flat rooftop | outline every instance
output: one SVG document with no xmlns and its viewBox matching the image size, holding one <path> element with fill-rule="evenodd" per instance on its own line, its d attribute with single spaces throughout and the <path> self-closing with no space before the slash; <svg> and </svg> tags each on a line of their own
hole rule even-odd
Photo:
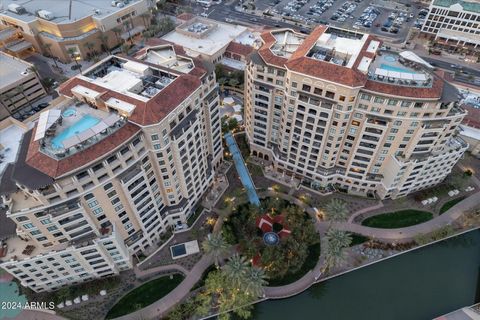
<svg viewBox="0 0 480 320">
<path fill-rule="evenodd" d="M 153 64 L 158 65 L 174 70 L 184 73 L 188 73 L 194 68 L 194 64 L 192 60 L 184 57 L 177 56 L 172 45 L 166 45 L 147 49 L 146 54 L 141 58 L 142 60 Z"/>
<path fill-rule="evenodd" d="M 27 69 L 32 66 L 27 62 L 4 53 L 0 51 L 0 89 L 8 86 L 26 77 L 32 72 Z"/>
<path fill-rule="evenodd" d="M 110 57 L 89 69 L 77 78 L 79 78 L 104 88 L 110 90 L 120 93 L 140 101 L 146 102 L 165 88 L 176 78 L 176 75 L 152 67 L 145 64 L 130 60 L 122 59 L 118 57 Z M 94 98 L 102 93 L 91 89 L 84 93 Z"/>
<path fill-rule="evenodd" d="M 189 56 L 196 57 L 200 55 L 213 55 L 226 46 L 235 39 L 242 39 L 241 35 L 244 33 L 249 33 L 248 29 L 242 26 L 223 23 L 207 19 L 197 17 L 186 22 L 179 26 L 173 31 L 167 34 L 162 38 L 183 47 Z"/>
<path fill-rule="evenodd" d="M 298 48 L 303 42 L 305 37 L 302 36 L 296 33 L 294 33 L 288 30 L 285 30 L 277 32 L 272 32 L 272 35 L 275 37 L 276 41 L 270 49 L 276 55 L 282 57 L 289 58 Z"/>
<path fill-rule="evenodd" d="M 92 15 L 97 18 L 101 19 L 120 11 L 133 4 L 140 2 L 145 0 L 129 0 L 129 3 L 122 7 L 112 6 L 112 0 L 33 0 L 3 0 L 2 3 L 3 11 L 0 13 L 25 22 L 30 22 L 40 18 L 35 15 L 35 13 L 40 10 L 45 10 L 51 12 L 54 18 L 48 21 L 56 23 L 70 23 Z M 10 4 L 14 4 L 22 6 L 26 12 L 22 14 L 17 14 L 7 9 Z M 70 11 L 70 2 L 72 7 Z M 69 18 L 69 13 L 71 11 L 71 15 Z"/>
<path fill-rule="evenodd" d="M 12 123 L 4 128 L 0 130 L 0 177 L 1 177 L 7 165 L 16 161 L 17 155 L 21 142 L 23 134 L 27 131 L 22 127 L 14 123 Z"/>
<path fill-rule="evenodd" d="M 326 32 L 322 33 L 308 54 L 311 58 L 329 62 L 335 64 L 352 68 L 368 38 L 368 34 L 356 33 L 344 31 L 332 28 L 328 28 Z"/>
</svg>

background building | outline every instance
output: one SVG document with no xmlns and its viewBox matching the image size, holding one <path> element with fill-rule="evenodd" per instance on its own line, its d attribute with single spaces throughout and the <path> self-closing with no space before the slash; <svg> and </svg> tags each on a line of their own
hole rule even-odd
<svg viewBox="0 0 480 320">
<path fill-rule="evenodd" d="M 47 56 L 57 57 L 63 62 L 70 62 L 73 56 L 79 59 L 84 59 L 92 55 L 94 51 L 103 52 L 106 47 L 110 48 L 119 44 L 124 40 L 144 30 L 149 22 L 148 12 L 151 0 L 119 0 L 115 1 L 107 0 L 44 0 L 26 1 L 6 0 L 2 2 L 3 9 L 0 13 L 0 26 L 11 31 L 2 31 L 9 34 L 15 29 L 15 41 L 4 46 L 6 51 L 19 56 L 25 55 L 25 51 L 33 49 Z M 0 32 L 0 44 L 3 36 Z M 6 33 L 2 39 L 8 38 Z"/>
<path fill-rule="evenodd" d="M 33 65 L 25 61 L 2 52 L 0 52 L 0 121 L 10 116 L 24 107 L 30 105 L 35 101 L 45 96 L 46 92 L 37 74 L 33 68 Z"/>
<path fill-rule="evenodd" d="M 7 208 L 7 216 L 17 224 L 17 236 L 3 242 L 2 266 L 33 290 L 51 290 L 67 284 L 119 272 L 131 266 L 129 255 L 141 252 L 147 253 L 156 248 L 163 233 L 183 226 L 194 211 L 202 196 L 213 182 L 214 170 L 222 158 L 221 134 L 217 90 L 213 66 L 190 57 L 179 47 L 168 44 L 143 49 L 135 58 L 110 56 L 63 84 L 59 90 L 61 96 L 40 117 L 34 128 L 24 134 L 15 164 L 9 165 L 2 178 L 0 193 Z M 28 272 L 30 261 L 40 264 L 59 263 L 71 276 L 57 280 Z M 101 268 L 94 267 L 89 255 L 96 257 Z M 65 257 L 61 254 L 76 256 L 76 263 Z M 63 265 L 74 263 L 68 268 Z"/>
<path fill-rule="evenodd" d="M 473 54 L 480 58 L 480 1 L 476 0 L 463 1 L 451 0 L 433 0 L 429 7 L 429 12 L 422 28 L 422 32 L 429 35 L 434 42 L 434 46 L 447 50 L 469 54 Z"/>
<path fill-rule="evenodd" d="M 254 33 L 243 26 L 224 23 L 204 18 L 187 15 L 186 20 L 173 31 L 162 37 L 165 40 L 183 47 L 190 56 L 194 57 L 198 57 L 213 63 L 221 63 L 236 69 L 243 70 L 245 65 L 245 57 L 253 48 L 259 42 Z"/>
<path fill-rule="evenodd" d="M 433 72 L 427 63 L 411 52 L 396 53 L 379 49 L 382 43 L 371 35 L 329 27 L 319 26 L 308 36 L 286 29 L 262 33 L 263 44 L 257 52 L 252 53 L 246 70 L 245 115 L 247 137 L 253 154 L 273 161 L 274 168 L 280 173 L 297 178 L 305 185 L 315 189 L 321 189 L 331 185 L 350 193 L 388 198 L 395 198 L 439 183 L 446 177 L 468 146 L 465 142 L 454 136 L 455 130 L 465 114 L 457 105 L 457 90 L 441 78 L 442 72 Z"/>
</svg>

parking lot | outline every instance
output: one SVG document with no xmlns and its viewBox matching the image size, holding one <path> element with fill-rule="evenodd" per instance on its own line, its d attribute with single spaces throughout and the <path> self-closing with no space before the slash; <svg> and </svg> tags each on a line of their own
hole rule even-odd
<svg viewBox="0 0 480 320">
<path fill-rule="evenodd" d="M 343 28 L 357 30 L 395 39 L 402 40 L 406 38 L 410 28 L 416 24 L 420 25 L 417 20 L 419 11 L 422 9 L 419 5 L 402 4 L 397 2 L 378 0 L 334 0 L 256 0 L 255 4 L 257 9 L 276 16 L 281 16 L 286 21 L 292 20 L 304 24 L 306 28 L 312 27 L 317 24 L 327 24 Z"/>
</svg>

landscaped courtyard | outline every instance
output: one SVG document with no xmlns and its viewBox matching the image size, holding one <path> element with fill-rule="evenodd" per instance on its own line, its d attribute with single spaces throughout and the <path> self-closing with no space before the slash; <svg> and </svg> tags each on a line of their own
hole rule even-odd
<svg viewBox="0 0 480 320">
<path fill-rule="evenodd" d="M 260 207 L 247 204 L 242 204 L 235 208 L 228 219 L 224 222 L 222 233 L 227 242 L 233 245 L 237 245 L 238 251 L 255 265 L 265 270 L 270 286 L 284 285 L 296 281 L 317 264 L 320 253 L 319 236 L 314 227 L 313 220 L 303 209 L 282 199 L 274 198 L 266 198 L 261 201 Z"/>
</svg>

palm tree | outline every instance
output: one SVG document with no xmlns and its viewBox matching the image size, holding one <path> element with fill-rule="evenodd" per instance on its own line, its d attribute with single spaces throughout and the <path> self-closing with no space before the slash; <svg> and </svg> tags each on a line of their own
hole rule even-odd
<svg viewBox="0 0 480 320">
<path fill-rule="evenodd" d="M 226 242 L 221 234 L 209 234 L 207 238 L 203 241 L 202 246 L 203 250 L 208 254 L 212 254 L 214 258 L 215 262 L 215 264 L 218 268 L 220 258 L 229 251 L 229 244 Z"/>
<path fill-rule="evenodd" d="M 241 287 L 246 284 L 246 271 L 248 268 L 248 263 L 245 258 L 246 257 L 241 256 L 236 252 L 228 261 L 222 269 L 228 279 L 236 286 Z"/>
<path fill-rule="evenodd" d="M 113 33 L 114 32 L 117 42 L 117 44 L 120 44 L 122 42 L 120 36 L 122 32 L 122 29 L 118 27 L 113 27 L 115 28 L 112 28 Z"/>
<path fill-rule="evenodd" d="M 342 222 L 347 220 L 348 213 L 349 211 L 347 207 L 347 203 L 345 201 L 338 199 L 332 199 L 325 207 L 326 216 L 329 221 L 330 219 L 330 223 L 335 222 Z"/>
<path fill-rule="evenodd" d="M 98 37 L 103 47 L 104 51 L 107 51 L 110 55 L 111 53 L 111 52 L 110 48 L 108 44 L 108 40 L 109 38 L 107 34 L 100 34 Z"/>
<path fill-rule="evenodd" d="M 71 59 L 75 62 L 78 67 L 81 73 L 81 66 L 78 62 L 76 58 L 77 56 L 77 52 L 75 48 L 69 48 L 67 51 L 67 52 L 70 56 Z"/>
<path fill-rule="evenodd" d="M 150 13 L 146 12 L 144 14 L 143 12 L 140 16 L 142 19 L 143 20 L 145 29 L 147 29 L 148 25 L 148 22 L 147 22 L 150 17 Z"/>
<path fill-rule="evenodd" d="M 90 42 L 86 42 L 85 44 L 84 42 L 84 47 L 86 47 L 91 55 L 94 55 L 92 56 L 96 57 L 96 54 L 94 53 L 92 54 L 92 50 L 95 46 L 94 44 Z"/>
<path fill-rule="evenodd" d="M 134 45 L 131 33 L 130 24 L 132 22 L 128 21 L 124 21 L 123 24 L 128 33 L 131 44 L 132 45 Z"/>
<path fill-rule="evenodd" d="M 352 239 L 349 233 L 341 230 L 330 228 L 327 232 L 324 238 L 324 242 L 325 262 L 323 272 L 335 267 L 342 265 L 346 259 L 344 248 L 347 248 L 351 243 Z"/>
<path fill-rule="evenodd" d="M 247 292 L 255 297 L 259 297 L 263 296 L 264 292 L 263 287 L 268 284 L 267 277 L 263 269 L 255 266 L 251 266 L 246 269 L 245 276 L 245 289 Z"/>
<path fill-rule="evenodd" d="M 44 43 L 43 46 L 47 51 L 49 55 L 52 59 L 57 69 L 58 67 L 59 69 L 56 59 L 57 58 L 53 56 L 51 49 L 52 44 L 50 43 Z"/>
</svg>

